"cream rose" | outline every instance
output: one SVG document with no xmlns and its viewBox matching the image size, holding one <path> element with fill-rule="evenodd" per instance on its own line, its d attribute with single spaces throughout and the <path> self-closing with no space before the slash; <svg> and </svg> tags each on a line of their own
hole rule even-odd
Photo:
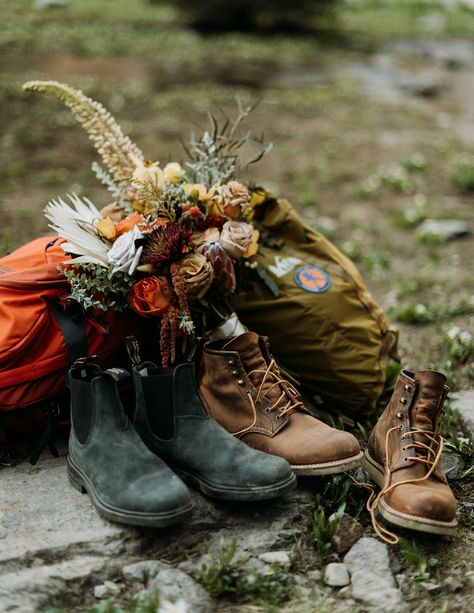
<svg viewBox="0 0 474 613">
<path fill-rule="evenodd" d="M 235 259 L 241 258 L 247 251 L 252 241 L 254 229 L 252 225 L 241 221 L 227 221 L 223 226 L 220 238 L 220 242 L 229 255 Z"/>
<path fill-rule="evenodd" d="M 186 282 L 186 294 L 200 299 L 206 294 L 213 280 L 213 271 L 212 266 L 204 256 L 197 253 L 187 255 L 179 261 L 180 269 L 179 273 Z"/>
<path fill-rule="evenodd" d="M 136 248 L 135 241 L 144 237 L 136 225 L 133 229 L 123 234 L 116 239 L 108 253 L 108 261 L 113 267 L 113 272 L 125 272 L 132 276 L 138 265 L 143 250 L 143 246 Z"/>
<path fill-rule="evenodd" d="M 165 180 L 169 183 L 175 184 L 180 182 L 184 178 L 185 174 L 185 170 L 181 166 L 179 163 L 174 162 L 170 162 L 165 166 L 163 171 Z"/>
</svg>

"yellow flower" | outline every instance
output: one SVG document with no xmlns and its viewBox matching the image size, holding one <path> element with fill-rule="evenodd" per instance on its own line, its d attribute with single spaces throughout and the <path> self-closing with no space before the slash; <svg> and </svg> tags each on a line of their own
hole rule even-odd
<svg viewBox="0 0 474 613">
<path fill-rule="evenodd" d="M 115 225 L 111 218 L 108 216 L 95 222 L 95 226 L 99 235 L 100 236 L 109 240 L 114 240 L 116 233 Z"/>
<path fill-rule="evenodd" d="M 212 199 L 214 195 L 216 190 L 217 184 L 213 185 L 208 191 L 204 184 L 184 184 L 183 189 L 190 199 L 195 200 L 202 202 L 207 202 Z"/>
<path fill-rule="evenodd" d="M 243 213 L 247 218 L 248 220 L 252 220 L 255 214 L 255 208 L 259 206 L 264 203 L 267 199 L 267 194 L 263 188 L 257 187 L 252 191 L 250 201 L 248 205 L 244 208 Z"/>
<path fill-rule="evenodd" d="M 163 171 L 165 180 L 169 183 L 176 184 L 182 180 L 185 175 L 185 171 L 179 163 L 174 162 L 170 162 L 165 166 Z"/>
<path fill-rule="evenodd" d="M 165 178 L 163 171 L 159 166 L 159 162 L 154 162 L 147 160 L 137 165 L 131 177 L 140 183 L 146 183 L 148 182 L 156 185 L 160 189 L 164 189 Z"/>
<path fill-rule="evenodd" d="M 248 258 L 253 257 L 258 251 L 258 242 L 260 234 L 258 230 L 254 229 L 252 235 L 251 243 L 250 244 L 246 252 L 243 257 Z"/>
</svg>

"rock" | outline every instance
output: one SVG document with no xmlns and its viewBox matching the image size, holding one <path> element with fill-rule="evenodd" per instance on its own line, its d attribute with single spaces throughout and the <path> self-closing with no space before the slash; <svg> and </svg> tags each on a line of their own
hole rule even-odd
<svg viewBox="0 0 474 613">
<path fill-rule="evenodd" d="M 279 551 L 275 551 L 263 553 L 258 556 L 258 559 L 267 564 L 275 564 L 283 566 L 287 565 L 289 566 L 291 562 L 290 557 L 290 552 L 283 550 Z"/>
<path fill-rule="evenodd" d="M 61 604 L 67 602 L 69 606 L 81 599 L 85 589 L 89 589 L 91 577 L 95 580 L 99 579 L 107 573 L 107 560 L 99 557 L 87 556 L 82 556 L 54 564 L 42 564 L 0 575 L 0 611 L 17 611 L 23 613 L 35 613 L 51 608 L 52 604 Z"/>
<path fill-rule="evenodd" d="M 69 5 L 71 0 L 34 0 L 32 7 L 33 9 L 40 10 L 52 8 L 61 8 L 65 7 Z"/>
<path fill-rule="evenodd" d="M 444 581 L 443 584 L 443 588 L 447 591 L 453 593 L 462 590 L 463 586 L 463 584 L 461 580 L 457 577 L 452 576 L 448 576 Z"/>
<path fill-rule="evenodd" d="M 336 532 L 332 539 L 332 544 L 335 551 L 340 554 L 346 553 L 363 535 L 363 528 L 360 523 L 349 515 L 344 513 Z"/>
<path fill-rule="evenodd" d="M 466 427 L 471 435 L 474 436 L 474 390 L 465 390 L 457 392 L 451 396 L 451 406 L 453 410 L 458 410 Z"/>
<path fill-rule="evenodd" d="M 145 560 L 126 565 L 122 569 L 122 574 L 127 584 L 140 583 L 147 586 L 151 580 L 155 578 L 159 571 L 170 567 L 169 565 L 157 560 Z"/>
<path fill-rule="evenodd" d="M 430 592 L 434 592 L 439 590 L 441 586 L 439 584 L 432 582 L 423 581 L 418 584 L 422 587 L 427 591 Z"/>
<path fill-rule="evenodd" d="M 398 82 L 400 89 L 410 95 L 428 98 L 433 98 L 438 97 L 441 92 L 445 87 L 445 83 L 439 74 L 427 74 L 429 73 L 423 75 L 417 74 L 415 78 L 408 74 L 403 75 Z"/>
<path fill-rule="evenodd" d="M 322 572 L 318 569 L 313 569 L 315 570 L 308 571 L 306 574 L 307 580 L 310 582 L 319 582 L 321 579 Z"/>
<path fill-rule="evenodd" d="M 407 613 L 410 608 L 403 602 L 401 592 L 396 586 L 390 567 L 390 559 L 387 545 L 374 538 L 364 537 L 358 541 L 344 557 L 344 562 L 351 575 L 352 585 L 352 595 L 354 599 L 363 603 L 368 606 L 377 607 L 376 611 L 384 611 L 384 613 Z"/>
<path fill-rule="evenodd" d="M 187 613 L 209 613 L 214 611 L 214 604 L 212 599 L 203 587 L 197 583 L 188 575 L 179 569 L 169 566 L 168 568 L 160 570 L 147 589 L 140 593 L 144 596 L 149 596 L 159 590 L 160 596 L 165 599 L 174 600 L 183 599 L 188 604 Z"/>
<path fill-rule="evenodd" d="M 460 220 L 445 220 L 427 219 L 418 226 L 416 233 L 418 237 L 437 237 L 441 240 L 450 240 L 470 234 L 469 224 L 467 222 Z"/>
<path fill-rule="evenodd" d="M 103 585 L 105 586 L 111 596 L 116 596 L 120 593 L 121 589 L 119 585 L 112 581 L 105 580 Z"/>
<path fill-rule="evenodd" d="M 466 462 L 463 456 L 457 453 L 453 452 L 443 452 L 441 459 L 441 465 L 445 474 L 448 479 L 456 479 L 460 477 L 467 467 L 466 466 Z"/>
<path fill-rule="evenodd" d="M 68 481 L 65 457 L 41 459 L 35 467 L 27 463 L 2 470 L 1 478 L 2 484 L 1 506 L 2 526 L 7 533 L 6 537 L 0 540 L 0 574 L 18 569 L 23 569 L 25 564 L 36 557 L 43 559 L 58 559 L 80 555 L 95 555 L 112 558 L 135 548 L 139 542 L 139 534 L 136 529 L 106 521 L 99 516 L 93 507 L 88 496 L 82 494 L 72 487 Z"/>
<path fill-rule="evenodd" d="M 96 585 L 94 589 L 94 597 L 98 599 L 104 599 L 108 597 L 109 596 L 109 592 L 106 586 L 104 585 Z"/>
<path fill-rule="evenodd" d="M 325 570 L 324 579 L 326 584 L 332 587 L 343 587 L 349 585 L 350 581 L 349 573 L 345 564 L 341 563 L 331 563 L 326 566 Z"/>
<path fill-rule="evenodd" d="M 351 584 L 341 588 L 337 593 L 337 597 L 344 600 L 352 599 L 352 588 Z"/>
</svg>

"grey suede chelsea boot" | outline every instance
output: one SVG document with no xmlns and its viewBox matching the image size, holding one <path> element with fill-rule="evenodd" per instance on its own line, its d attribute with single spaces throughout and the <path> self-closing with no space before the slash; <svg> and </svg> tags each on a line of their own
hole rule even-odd
<svg viewBox="0 0 474 613">
<path fill-rule="evenodd" d="M 68 453 L 68 470 L 71 483 L 80 491 L 88 493 L 98 513 L 111 521 L 141 526 L 162 527 L 183 521 L 189 517 L 194 507 L 189 491 L 179 477 L 174 474 L 168 466 L 147 448 L 126 416 L 118 392 L 117 382 L 126 371 L 111 369 L 103 372 L 98 365 L 90 363 L 88 358 L 81 358 L 72 367 L 69 374 L 71 397 L 71 430 Z"/>
<path fill-rule="evenodd" d="M 138 432 L 148 447 L 171 466 L 184 480 L 196 486 L 206 495 L 221 499 L 246 501 L 267 499 L 280 496 L 294 489 L 296 480 L 287 461 L 253 449 L 231 435 L 207 415 L 197 391 L 193 363 L 185 363 L 178 366 L 174 370 L 158 368 L 154 363 L 146 362 L 134 367 L 134 380 L 136 396 L 136 408 L 134 424 Z"/>
</svg>

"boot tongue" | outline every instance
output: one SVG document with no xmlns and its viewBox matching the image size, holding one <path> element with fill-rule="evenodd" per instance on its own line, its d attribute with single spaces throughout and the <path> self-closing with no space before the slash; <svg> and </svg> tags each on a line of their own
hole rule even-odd
<svg viewBox="0 0 474 613">
<path fill-rule="evenodd" d="M 268 365 L 262 352 L 260 345 L 259 335 L 253 332 L 245 332 L 239 336 L 235 337 L 223 346 L 223 350 L 238 352 L 245 371 L 254 387 L 259 388 Z M 276 382 L 275 377 L 269 375 L 262 390 L 262 395 L 265 395 L 271 401 L 276 401 L 280 396 L 282 392 L 281 386 L 276 386 L 270 391 L 271 386 Z M 251 374 L 254 370 L 263 371 Z"/>
<path fill-rule="evenodd" d="M 417 382 L 419 389 L 416 401 L 413 405 L 410 418 L 412 427 L 422 430 L 433 432 L 435 429 L 441 395 L 443 394 L 446 381 L 446 377 L 440 373 L 433 371 L 420 371 L 415 374 L 414 380 Z M 426 444 L 425 440 L 420 441 Z M 415 438 L 418 440 L 419 435 Z"/>
</svg>

